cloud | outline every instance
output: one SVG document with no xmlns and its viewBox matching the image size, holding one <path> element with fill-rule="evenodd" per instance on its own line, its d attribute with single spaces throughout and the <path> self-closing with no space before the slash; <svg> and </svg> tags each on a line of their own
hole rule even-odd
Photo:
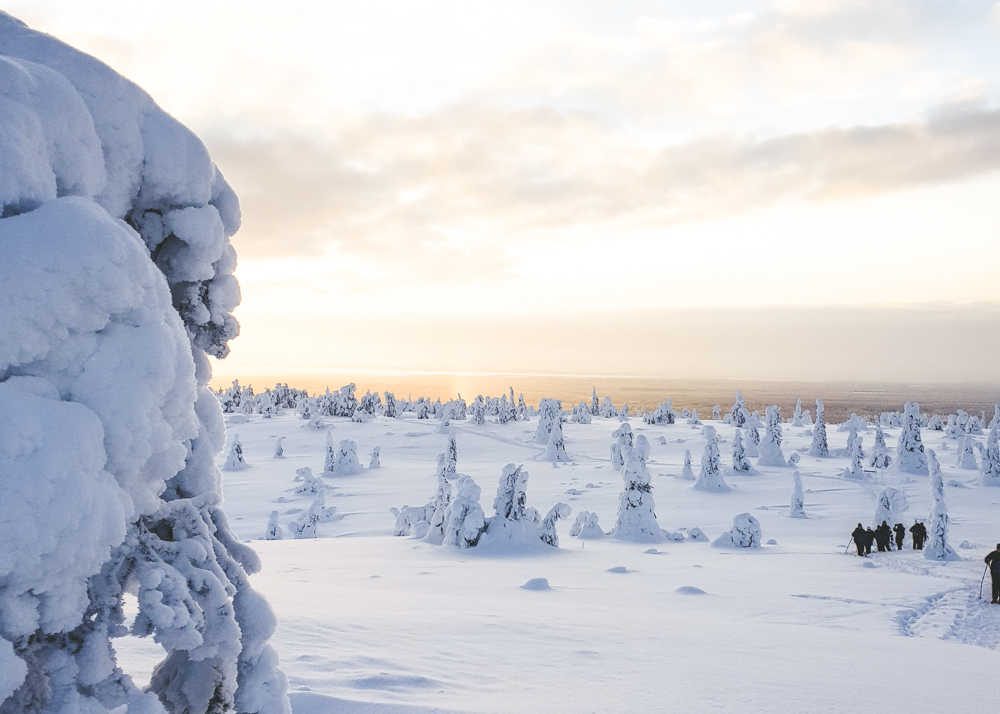
<svg viewBox="0 0 1000 714">
<path fill-rule="evenodd" d="M 716 136 L 662 148 L 640 146 L 594 116 L 536 109 L 514 110 L 460 104 L 420 117 L 374 116 L 341 128 L 331 139 L 291 134 L 248 136 L 211 134 L 207 139 L 214 157 L 240 193 L 246 215 L 239 241 L 241 254 L 250 258 L 321 253 L 329 247 L 392 267 L 403 263 L 418 271 L 502 271 L 509 268 L 508 248 L 519 240 L 558 240 L 560 233 L 581 226 L 624 224 L 635 230 L 721 218 L 790 201 L 824 201 L 881 194 L 975 176 L 1000 168 L 1000 112 L 974 102 L 943 107 L 917 122 L 827 129 L 768 137 Z"/>
</svg>

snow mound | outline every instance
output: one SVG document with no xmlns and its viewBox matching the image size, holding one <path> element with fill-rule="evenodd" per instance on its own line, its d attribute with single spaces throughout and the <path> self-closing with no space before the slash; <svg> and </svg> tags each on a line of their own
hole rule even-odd
<svg viewBox="0 0 1000 714">
<path fill-rule="evenodd" d="M 547 578 L 541 577 L 530 579 L 520 586 L 522 589 L 532 591 L 549 591 L 552 589 Z"/>
<path fill-rule="evenodd" d="M 758 520 L 749 513 L 742 513 L 734 517 L 732 529 L 723 534 L 712 543 L 713 547 L 737 548 L 760 548 L 762 540 L 761 528 Z"/>
<path fill-rule="evenodd" d="M 613 566 L 615 567 L 608 568 L 606 572 L 616 574 L 625 574 L 629 573 L 634 572 L 625 566 Z"/>
<path fill-rule="evenodd" d="M 695 586 L 688 585 L 684 585 L 679 587 L 675 589 L 675 593 L 682 595 L 706 595 L 707 593 L 702 589 Z"/>
</svg>

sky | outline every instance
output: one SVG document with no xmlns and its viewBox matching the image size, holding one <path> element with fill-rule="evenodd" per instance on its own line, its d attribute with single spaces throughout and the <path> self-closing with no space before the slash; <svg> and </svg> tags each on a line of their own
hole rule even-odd
<svg viewBox="0 0 1000 714">
<path fill-rule="evenodd" d="M 521 1 L 280 3 L 169 2 L 151 3 L 13 0 L 5 10 L 103 60 L 150 92 L 159 104 L 198 133 L 241 198 L 244 225 L 235 238 L 244 301 L 236 314 L 244 330 L 216 373 L 282 375 L 344 369 L 494 371 L 751 378 L 988 381 L 1000 380 L 1000 248 L 1000 2 L 778 0 L 774 2 Z"/>
</svg>

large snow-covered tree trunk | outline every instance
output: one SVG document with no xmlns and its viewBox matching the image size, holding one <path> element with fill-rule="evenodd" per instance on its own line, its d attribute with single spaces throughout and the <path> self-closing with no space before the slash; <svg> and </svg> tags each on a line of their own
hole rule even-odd
<svg viewBox="0 0 1000 714">
<path fill-rule="evenodd" d="M 288 712 L 286 685 L 268 641 L 275 623 L 267 604 L 249 586 L 248 575 L 260 567 L 255 553 L 234 539 L 221 509 L 220 474 L 213 461 L 226 441 L 219 402 L 207 387 L 211 372 L 206 355 L 224 357 L 239 328 L 231 313 L 240 300 L 230 236 L 240 227 L 239 202 L 199 140 L 135 86 L 98 61 L 0 12 L 0 315 L 0 544 L 0 647 L 5 675 L 12 674 L 1 709 L 19 712 L 89 711 Z M 110 639 L 126 634 L 121 602 L 126 591 L 136 594 L 140 607 L 133 634 L 153 636 L 167 652 L 144 693 L 118 665 Z"/>
</svg>

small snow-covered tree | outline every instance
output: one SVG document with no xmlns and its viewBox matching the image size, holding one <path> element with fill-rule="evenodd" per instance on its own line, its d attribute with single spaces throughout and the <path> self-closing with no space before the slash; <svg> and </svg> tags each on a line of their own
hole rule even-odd
<svg viewBox="0 0 1000 714">
<path fill-rule="evenodd" d="M 598 416 L 600 413 L 600 405 L 598 397 L 596 390 L 596 387 L 592 387 L 592 395 L 590 409 L 592 416 Z"/>
<path fill-rule="evenodd" d="M 515 412 L 516 421 L 526 421 L 529 417 L 529 410 L 525 401 L 523 392 L 518 397 L 517 406 Z"/>
<path fill-rule="evenodd" d="M 581 511 L 578 514 L 570 530 L 570 536 L 577 537 L 583 539 L 591 539 L 604 537 L 605 533 L 600 526 L 599 521 L 598 514 L 591 511 Z"/>
<path fill-rule="evenodd" d="M 758 412 L 754 410 L 747 419 L 743 428 L 746 437 L 744 441 L 746 456 L 756 458 L 760 456 L 760 436 L 759 432 L 760 420 Z"/>
<path fill-rule="evenodd" d="M 752 465 L 746 457 L 741 433 L 738 428 L 734 434 L 732 453 L 732 471 L 737 474 L 747 475 L 753 472 Z"/>
<path fill-rule="evenodd" d="M 979 470 L 979 465 L 976 460 L 972 436 L 965 436 L 959 440 L 959 446 L 956 453 L 956 465 L 961 469 Z"/>
<path fill-rule="evenodd" d="M 948 535 L 950 520 L 944 494 L 944 485 L 938 460 L 934 451 L 929 449 L 927 456 L 932 507 L 930 515 L 930 525 L 927 543 L 924 549 L 924 557 L 929 560 L 947 561 L 960 559 L 948 542 Z"/>
<path fill-rule="evenodd" d="M 701 462 L 701 470 L 698 478 L 694 486 L 695 489 L 712 492 L 721 492 L 731 490 L 721 474 L 721 460 L 718 445 L 718 438 L 715 428 L 711 426 L 705 426 L 703 430 L 705 444 Z"/>
<path fill-rule="evenodd" d="M 298 484 L 292 491 L 297 495 L 315 495 L 325 490 L 326 486 L 322 479 L 315 476 L 310 467 L 302 467 L 296 470 L 296 480 Z"/>
<path fill-rule="evenodd" d="M 724 533 L 711 544 L 715 547 L 760 548 L 762 543 L 762 531 L 759 521 L 749 513 L 741 513 L 734 517 L 731 530 Z"/>
<path fill-rule="evenodd" d="M 870 466 L 876 469 L 885 469 L 890 466 L 892 459 L 888 451 L 883 430 L 880 423 L 876 423 L 876 429 L 875 440 L 870 461 Z"/>
<path fill-rule="evenodd" d="M 559 542 L 558 533 L 556 529 L 556 522 L 560 519 L 567 518 L 571 513 L 572 509 L 567 504 L 559 502 L 553 506 L 542 520 L 540 528 L 540 538 L 544 543 L 553 547 L 559 547 Z"/>
<path fill-rule="evenodd" d="M 486 404 L 482 396 L 478 394 L 472 403 L 470 408 L 472 423 L 476 425 L 484 425 L 486 420 Z"/>
<path fill-rule="evenodd" d="M 548 442 L 546 448 L 545 459 L 554 463 L 561 462 L 568 462 L 571 460 L 566 451 L 565 443 L 563 433 L 561 419 L 557 417 L 552 423 Z"/>
<path fill-rule="evenodd" d="M 592 415 L 589 407 L 585 402 L 581 401 L 573 411 L 573 421 L 582 424 L 590 424 L 592 421 Z"/>
<path fill-rule="evenodd" d="M 463 475 L 458 478 L 455 485 L 455 495 L 445 512 L 443 544 L 464 548 L 469 548 L 477 545 L 486 528 L 486 518 L 479 501 L 481 492 L 480 488 L 470 477 Z"/>
<path fill-rule="evenodd" d="M 797 399 L 794 409 L 793 415 L 791 421 L 791 425 L 797 427 L 803 426 L 803 422 L 802 407 L 801 399 Z"/>
<path fill-rule="evenodd" d="M 629 450 L 622 472 L 624 487 L 620 496 L 617 520 L 612 534 L 615 538 L 633 541 L 658 542 L 663 540 L 663 533 L 657 522 L 653 497 L 651 478 L 646 466 L 646 459 L 649 452 L 649 445 L 644 435 L 639 435 L 634 448 Z"/>
<path fill-rule="evenodd" d="M 276 437 L 273 458 L 280 459 L 285 457 L 284 445 L 283 444 L 285 438 L 284 436 Z"/>
<path fill-rule="evenodd" d="M 905 492 L 894 487 L 889 486 L 882 490 L 877 499 L 874 519 L 874 523 L 879 524 L 885 521 L 890 525 L 899 522 L 903 521 L 903 515 L 907 510 L 908 504 Z"/>
<path fill-rule="evenodd" d="M 780 418 L 780 406 L 767 406 L 765 414 L 766 423 L 764 436 L 760 445 L 760 458 L 757 464 L 768 466 L 787 466 L 786 461 L 781 449 L 782 439 L 782 434 Z"/>
<path fill-rule="evenodd" d="M 908 402 L 904 407 L 902 430 L 897 447 L 897 466 L 900 471 L 915 474 L 928 474 L 928 469 L 927 459 L 921 438 L 920 429 L 920 413 L 919 404 L 915 402 Z"/>
<path fill-rule="evenodd" d="M 553 399 L 544 398 L 539 401 L 539 414 L 535 437 L 535 442 L 541 444 L 548 444 L 550 433 L 555 422 L 561 419 L 561 401 Z"/>
<path fill-rule="evenodd" d="M 697 409 L 692 409 L 690 413 L 687 421 L 688 425 L 695 426 L 701 425 L 701 423 Z"/>
<path fill-rule="evenodd" d="M 686 480 L 695 480 L 695 476 L 693 472 L 692 463 L 692 457 L 689 449 L 685 449 L 684 459 L 682 468 L 681 477 Z"/>
<path fill-rule="evenodd" d="M 340 476 L 353 475 L 361 472 L 362 468 L 357 455 L 357 443 L 352 440 L 346 439 L 340 441 L 335 454 L 335 461 L 332 469 L 329 473 Z"/>
<path fill-rule="evenodd" d="M 506 424 L 515 420 L 516 416 L 513 402 L 509 402 L 506 396 L 504 396 L 498 401 L 496 417 L 499 424 Z"/>
<path fill-rule="evenodd" d="M 599 411 L 599 415 L 604 418 L 611 418 L 616 415 L 616 411 L 613 405 L 611 398 L 607 396 L 605 396 L 602 401 L 601 406 Z"/>
<path fill-rule="evenodd" d="M 867 476 L 864 471 L 864 462 L 863 439 L 859 436 L 854 443 L 852 452 L 850 455 L 850 466 L 843 471 L 843 477 L 852 480 L 865 480 Z"/>
<path fill-rule="evenodd" d="M 813 427 L 812 440 L 809 455 L 816 457 L 825 457 L 829 456 L 829 449 L 825 421 L 824 405 L 822 400 L 816 400 L 816 419 Z"/>
<path fill-rule="evenodd" d="M 734 427 L 742 427 L 745 423 L 749 413 L 745 405 L 745 401 L 741 392 L 737 392 L 737 397 L 729 412 L 730 422 Z"/>
<path fill-rule="evenodd" d="M 240 471 L 249 467 L 244 457 L 242 445 L 238 434 L 234 433 L 231 439 L 226 458 L 222 469 L 225 471 Z"/>
<path fill-rule="evenodd" d="M 279 522 L 279 515 L 277 510 L 272 510 L 270 514 L 265 535 L 265 540 L 277 540 L 283 538 L 283 530 Z"/>
<path fill-rule="evenodd" d="M 397 418 L 399 414 L 399 409 L 395 395 L 391 392 L 387 391 L 384 394 L 384 408 L 383 415 L 388 418 Z"/>
<path fill-rule="evenodd" d="M 804 507 L 804 495 L 801 478 L 799 471 L 795 470 L 793 473 L 793 488 L 790 503 L 790 517 L 795 518 L 807 518 Z"/>
<path fill-rule="evenodd" d="M 986 440 L 986 444 L 981 453 L 981 484 L 988 486 L 1000 486 L 1000 420 L 995 416 L 991 424 Z"/>
<path fill-rule="evenodd" d="M 721 410 L 720 405 L 717 404 L 712 406 L 712 420 L 717 421 L 721 419 Z"/>
<path fill-rule="evenodd" d="M 619 469 L 624 466 L 628 453 L 631 449 L 633 444 L 633 433 L 629 424 L 623 423 L 612 433 L 613 441 L 610 448 L 611 460 L 612 468 Z"/>
<path fill-rule="evenodd" d="M 372 448 L 370 456 L 369 469 L 376 469 L 381 468 L 380 446 L 376 446 Z"/>
<path fill-rule="evenodd" d="M 676 423 L 676 413 L 672 406 L 672 400 L 667 399 L 651 412 L 647 413 L 644 418 L 645 422 L 652 425 L 670 425 Z"/>
<path fill-rule="evenodd" d="M 323 473 L 332 474 L 336 468 L 337 458 L 337 451 L 334 445 L 332 433 L 330 430 L 327 430 L 326 437 L 324 455 Z"/>
</svg>

